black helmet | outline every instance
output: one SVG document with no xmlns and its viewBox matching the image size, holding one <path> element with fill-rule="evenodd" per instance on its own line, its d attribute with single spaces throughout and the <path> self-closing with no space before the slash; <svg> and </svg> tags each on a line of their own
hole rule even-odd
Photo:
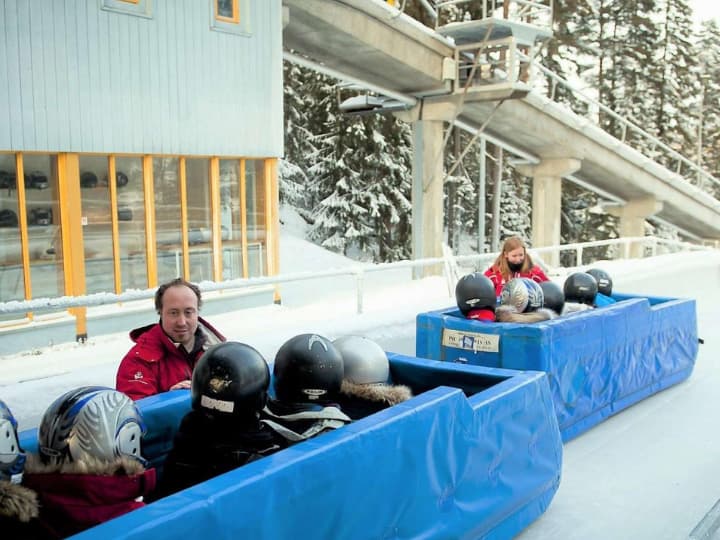
<svg viewBox="0 0 720 540">
<path fill-rule="evenodd" d="M 543 292 L 538 283 L 529 278 L 519 277 L 521 278 L 513 278 L 504 285 L 501 292 L 501 304 L 513 306 L 519 313 L 536 311 L 544 306 Z"/>
<path fill-rule="evenodd" d="M 598 287 L 598 292 L 606 296 L 611 296 L 612 292 L 613 283 L 612 279 L 609 274 L 605 271 L 601 269 L 594 268 L 586 271 L 586 273 L 592 275 L 596 279 Z"/>
<path fill-rule="evenodd" d="M 231 414 L 237 416 L 250 416 L 261 410 L 266 405 L 270 376 L 267 363 L 260 353 L 251 346 L 236 342 L 224 342 L 210 347 L 200 358 L 193 371 L 191 389 L 191 401 L 193 409 Z"/>
<path fill-rule="evenodd" d="M 565 295 L 559 285 L 553 281 L 545 281 L 538 283 L 543 292 L 544 302 L 544 306 L 554 311 L 558 314 L 562 313 L 565 301 Z"/>
<path fill-rule="evenodd" d="M 331 341 L 324 337 L 314 334 L 301 334 L 290 339 L 281 346 L 276 355 L 274 367 L 274 385 L 276 396 L 280 400 L 292 402 L 300 402 L 317 401 L 324 402 L 333 401 L 339 392 L 344 374 L 344 366 L 341 354 Z"/>
<path fill-rule="evenodd" d="M 490 279 L 479 271 L 463 276 L 458 282 L 455 289 L 455 293 L 457 305 L 463 315 L 467 315 L 470 311 L 480 309 L 490 309 L 494 311 L 497 300 L 495 291 L 495 287 Z"/>
<path fill-rule="evenodd" d="M 593 305 L 598 291 L 598 286 L 597 282 L 593 276 L 584 272 L 575 272 L 566 278 L 563 289 L 566 301 L 571 302 Z"/>
<path fill-rule="evenodd" d="M 22 477 L 26 457 L 19 445 L 17 430 L 17 422 L 10 410 L 4 402 L 0 399 L 0 481 L 19 483 Z"/>
</svg>

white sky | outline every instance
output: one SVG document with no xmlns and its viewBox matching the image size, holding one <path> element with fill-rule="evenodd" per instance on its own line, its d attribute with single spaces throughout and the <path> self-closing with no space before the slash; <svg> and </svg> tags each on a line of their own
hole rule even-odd
<svg viewBox="0 0 720 540">
<path fill-rule="evenodd" d="M 720 22 L 720 3 L 716 0 L 689 0 L 688 2 L 693 10 L 696 20 L 700 21 L 714 18 Z"/>
</svg>

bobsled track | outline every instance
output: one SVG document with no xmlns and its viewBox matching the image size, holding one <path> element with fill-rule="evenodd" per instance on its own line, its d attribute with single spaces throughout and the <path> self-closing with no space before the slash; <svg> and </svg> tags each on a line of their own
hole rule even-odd
<svg viewBox="0 0 720 540">
<path fill-rule="evenodd" d="M 561 466 L 558 460 L 559 437 L 551 437 L 539 411 L 548 407 L 548 394 L 534 378 L 509 377 L 504 369 L 485 375 L 478 371 L 473 376 L 483 388 L 492 377 L 502 381 L 466 400 L 459 392 L 426 391 L 412 410 L 401 408 L 363 420 L 355 426 L 305 444 L 308 451 L 287 450 L 277 461 L 259 462 L 231 477 L 241 483 L 219 480 L 175 501 L 159 501 L 143 517 L 184 520 L 186 508 L 203 512 L 235 489 L 252 495 L 253 505 L 268 521 L 267 505 L 280 504 L 292 483 L 293 463 L 304 461 L 313 469 L 315 494 L 326 493 L 321 506 L 329 513 L 343 493 L 358 493 L 322 485 L 324 456 L 343 456 L 342 466 L 362 465 L 363 471 L 344 471 L 332 477 L 364 483 L 367 492 L 336 515 L 315 515 L 309 520 L 329 523 L 322 538 L 363 538 L 356 526 L 369 516 L 389 521 L 394 511 L 384 507 L 389 499 L 416 490 L 418 500 L 406 499 L 407 508 L 419 508 L 424 524 L 404 535 L 383 523 L 367 531 L 371 538 L 469 538 L 572 539 L 643 539 L 714 538 L 714 506 L 720 497 L 720 440 L 716 427 L 720 413 L 720 347 L 717 336 L 720 319 L 720 251 L 707 251 L 654 257 L 635 261 L 612 261 L 599 264 L 614 277 L 614 291 L 626 294 L 696 299 L 698 336 L 703 339 L 691 377 L 645 399 L 587 429 L 562 445 Z M 414 358 L 416 314 L 453 306 L 444 281 L 399 282 L 367 299 L 365 313 L 357 315 L 343 305 L 354 301 L 338 296 L 320 306 L 273 312 L 272 336 L 256 313 L 236 312 L 217 318 L 228 336 L 254 344 L 269 360 L 287 337 L 307 330 L 333 337 L 351 333 L 365 334 L 398 355 L 390 358 L 409 380 L 418 382 Z M 69 387 L 84 384 L 113 384 L 119 354 L 128 348 L 124 337 L 97 337 L 93 347 L 73 346 L 66 355 L 50 350 L 3 359 L 0 396 L 11 405 L 23 430 L 36 426 L 45 403 Z M 452 462 L 448 470 L 426 468 L 421 456 L 443 456 L 459 448 L 445 419 L 459 426 L 483 426 L 474 451 L 492 465 L 483 469 L 491 483 L 467 474 L 472 460 Z M 461 535 L 434 524 L 445 518 L 450 523 L 459 512 L 453 511 L 430 523 L 429 519 L 455 508 L 474 508 L 482 517 Z M 533 499 L 513 510 L 496 503 L 507 493 L 490 487 L 507 482 L 534 488 Z M 443 491 L 443 505 L 422 507 L 429 493 L 421 490 L 448 475 L 466 491 Z M 83 534 L 83 538 L 144 537 L 121 527 L 124 518 Z M 502 433 L 487 423 L 527 417 L 531 429 Z M 432 437 L 416 439 L 413 448 L 404 447 L 403 433 L 418 433 L 427 419 Z M 53 354 L 60 364 L 70 358 L 74 366 L 66 365 L 33 376 L 33 367 L 53 362 Z M 452 372 L 468 368 L 446 361 L 444 384 L 452 386 Z M 330 535 L 330 531 L 355 526 L 353 535 Z M 167 532 L 193 531 L 185 522 L 177 528 L 164 527 Z M 404 486 L 387 479 L 395 471 L 403 476 Z M 277 484 L 267 484 L 267 472 L 277 476 Z M 493 437 L 504 439 L 494 455 Z M 384 445 L 391 457 L 380 463 Z M 113 358 L 99 361 L 99 349 Z M 497 526 L 481 527 L 490 516 Z M 389 297 L 401 299 L 394 303 L 390 317 Z M 403 466 L 392 465 L 398 457 L 407 461 Z M 366 479 L 375 473 L 382 477 L 376 482 Z M 139 514 L 126 522 L 142 523 Z M 226 516 L 240 511 L 225 507 Z M 506 459 L 492 459 L 502 451 Z M 521 397 L 507 403 L 511 394 Z M 504 522 L 503 512 L 512 514 Z"/>
</svg>

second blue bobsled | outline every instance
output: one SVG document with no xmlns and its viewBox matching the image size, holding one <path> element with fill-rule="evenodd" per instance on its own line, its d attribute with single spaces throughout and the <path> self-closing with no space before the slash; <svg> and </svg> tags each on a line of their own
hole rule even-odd
<svg viewBox="0 0 720 540">
<path fill-rule="evenodd" d="M 522 370 L 541 370 L 548 374 L 558 422 L 564 442 L 571 439 L 612 415 L 648 396 L 690 377 L 699 350 L 695 300 L 614 294 L 615 304 L 533 324 L 485 322 L 465 319 L 457 309 L 431 311 L 417 315 L 416 356 L 439 360 Z"/>
</svg>

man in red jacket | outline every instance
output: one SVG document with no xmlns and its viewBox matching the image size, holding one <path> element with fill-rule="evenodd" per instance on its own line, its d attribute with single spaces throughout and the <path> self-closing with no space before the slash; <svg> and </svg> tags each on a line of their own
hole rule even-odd
<svg viewBox="0 0 720 540">
<path fill-rule="evenodd" d="M 198 315 L 202 302 L 199 287 L 181 278 L 177 278 L 160 286 L 155 294 L 155 306 L 161 320 L 157 323 L 130 331 L 130 337 L 135 343 L 120 363 L 116 378 L 116 388 L 135 400 L 166 391 L 190 388 L 192 372 L 198 360 L 207 348 L 215 344 L 225 341 L 225 337 Z"/>
</svg>

